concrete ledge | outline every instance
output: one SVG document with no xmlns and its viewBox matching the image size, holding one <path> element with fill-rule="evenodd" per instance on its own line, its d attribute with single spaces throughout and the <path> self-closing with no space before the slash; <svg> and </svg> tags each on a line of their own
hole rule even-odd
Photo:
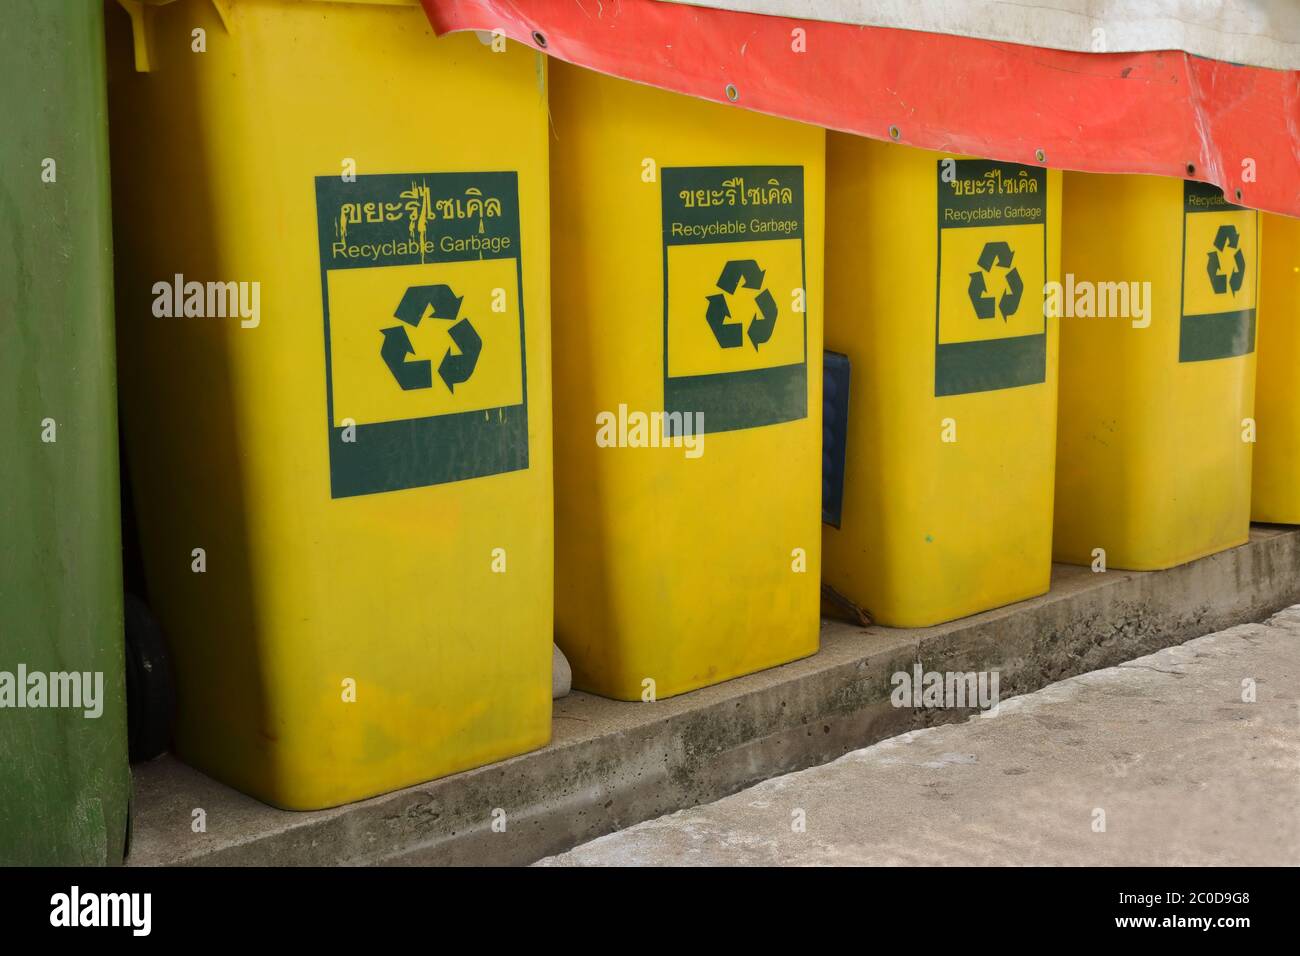
<svg viewBox="0 0 1300 956">
<path fill-rule="evenodd" d="M 920 660 L 928 671 L 998 670 L 1004 699 L 1080 673 L 1105 667 L 1300 604 L 1300 530 L 1257 525 L 1248 544 L 1168 571 L 1091 573 L 1087 568 L 1057 566 L 1046 596 L 933 628 L 902 630 L 823 622 L 821 651 L 815 657 L 654 704 L 616 702 L 578 692 L 556 703 L 553 743 L 537 752 L 333 810 L 299 813 L 272 809 L 166 757 L 135 768 L 134 830 L 129 864 L 310 865 L 359 864 L 523 864 L 646 819 L 728 795 L 765 778 L 832 760 L 851 750 L 918 727 L 966 719 L 970 712 L 892 708 L 890 676 Z M 191 832 L 195 808 L 206 811 L 207 833 Z M 506 813 L 506 832 L 491 830 L 495 807 Z"/>
</svg>

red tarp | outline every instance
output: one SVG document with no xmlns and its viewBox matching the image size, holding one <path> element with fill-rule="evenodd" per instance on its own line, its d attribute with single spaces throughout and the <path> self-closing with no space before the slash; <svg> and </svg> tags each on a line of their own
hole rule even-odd
<svg viewBox="0 0 1300 956">
<path fill-rule="evenodd" d="M 1093 172 L 1147 173 L 1213 182 L 1240 204 L 1300 217 L 1300 73 L 1229 64 L 1174 51 L 1104 54 L 1070 52 L 940 34 L 787 18 L 639 0 L 421 0 L 436 32 L 502 30 L 508 37 L 577 65 L 677 92 L 734 105 L 830 128 L 940 151 Z"/>
</svg>

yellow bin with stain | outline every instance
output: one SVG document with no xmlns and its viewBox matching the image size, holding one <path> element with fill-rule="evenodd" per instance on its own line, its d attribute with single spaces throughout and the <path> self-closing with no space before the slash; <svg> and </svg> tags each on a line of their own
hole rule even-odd
<svg viewBox="0 0 1300 956">
<path fill-rule="evenodd" d="M 811 654 L 818 648 L 824 131 L 605 77 L 556 62 L 552 66 L 552 222 L 555 306 L 557 639 L 572 665 L 575 686 L 619 699 L 659 699 Z"/>
<path fill-rule="evenodd" d="M 1300 365 L 1300 219 L 1264 213 L 1261 227 L 1264 238 L 1261 265 L 1256 396 L 1257 439 L 1252 470 L 1252 521 L 1300 524 L 1300 383 L 1295 372 Z"/>
<path fill-rule="evenodd" d="M 523 47 L 496 54 L 470 34 L 436 39 L 416 3 L 191 1 L 127 6 L 111 18 L 111 111 L 123 416 L 151 601 L 172 644 L 180 702 L 174 742 L 181 757 L 222 780 L 277 806 L 303 810 L 345 803 L 536 748 L 549 740 L 553 565 L 545 62 Z M 201 28 L 206 52 L 191 51 Z"/>
<path fill-rule="evenodd" d="M 1255 332 L 1260 240 L 1257 213 L 1226 203 L 1217 186 L 1162 177 L 1070 173 L 1065 186 L 1063 253 L 1061 392 L 1054 551 L 1058 560 L 1101 568 L 1157 571 L 1245 543 L 1249 532 L 1255 372 Z"/>
<path fill-rule="evenodd" d="M 928 626 L 1041 594 L 1049 588 L 1057 375 L 1057 326 L 1045 311 L 1044 284 L 1059 274 L 1060 180 L 1059 171 L 939 153 L 832 132 L 828 141 L 827 349 L 848 355 L 851 367 L 842 507 L 838 524 L 824 525 L 824 576 L 829 585 L 884 625 L 905 627 Z"/>
</svg>

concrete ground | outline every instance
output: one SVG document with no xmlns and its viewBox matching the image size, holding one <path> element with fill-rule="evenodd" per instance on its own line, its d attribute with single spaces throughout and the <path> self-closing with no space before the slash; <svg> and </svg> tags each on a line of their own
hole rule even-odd
<svg viewBox="0 0 1300 956">
<path fill-rule="evenodd" d="M 1073 677 L 1001 703 L 997 714 L 905 733 L 816 767 L 776 777 L 715 802 L 650 820 L 541 861 L 541 865 L 1264 865 L 1300 865 L 1300 605 L 1259 624 L 1244 624 L 1114 666 Z"/>
<path fill-rule="evenodd" d="M 646 703 L 609 700 L 579 691 L 555 702 L 551 743 L 536 751 L 343 806 L 304 813 L 272 808 L 167 755 L 134 767 L 133 826 L 129 865 L 524 865 L 669 813 L 710 803 L 774 777 L 820 765 L 906 732 L 965 721 L 970 711 L 893 707 L 890 700 L 892 675 L 922 663 L 926 670 L 998 672 L 1003 701 L 1238 625 L 1260 621 L 1300 601 L 1300 529 L 1255 525 L 1247 544 L 1169 570 L 1153 572 L 1106 571 L 1057 564 L 1048 594 L 931 628 L 896 629 L 823 619 L 820 651 L 814 656 L 671 698 Z M 1077 752 L 1074 733 L 1061 732 L 1043 742 Z M 1287 686 L 1269 671 L 1268 691 Z M 200 809 L 206 826 L 194 825 Z"/>
</svg>

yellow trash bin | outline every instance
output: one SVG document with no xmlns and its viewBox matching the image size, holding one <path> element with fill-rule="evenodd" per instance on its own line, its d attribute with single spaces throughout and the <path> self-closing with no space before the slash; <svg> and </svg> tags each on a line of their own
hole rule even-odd
<svg viewBox="0 0 1300 956">
<path fill-rule="evenodd" d="M 659 699 L 811 654 L 818 646 L 824 131 L 613 79 L 553 62 L 552 229 L 555 262 L 557 638 L 572 665 L 575 686 L 620 699 Z"/>
<path fill-rule="evenodd" d="M 111 128 L 124 418 L 151 601 L 172 644 L 178 687 L 177 750 L 186 761 L 268 802 L 295 810 L 340 804 L 538 747 L 549 739 L 553 566 L 545 63 L 520 46 L 496 54 L 470 34 L 435 39 L 418 4 L 194 0 L 132 8 L 134 20 L 112 15 Z"/>
<path fill-rule="evenodd" d="M 843 496 L 839 523 L 824 526 L 824 577 L 834 589 L 888 626 L 928 626 L 1044 593 L 1050 582 L 1057 346 L 1055 322 L 1044 314 L 1044 284 L 1059 274 L 1060 172 L 1045 169 L 937 153 L 832 132 L 828 140 L 827 349 L 848 355 L 851 367 Z"/>
<path fill-rule="evenodd" d="M 1300 378 L 1295 373 L 1300 364 L 1300 219 L 1265 214 L 1261 217 L 1264 240 L 1262 249 L 1256 395 L 1257 442 L 1254 450 L 1251 517 L 1254 521 L 1300 524 Z"/>
<path fill-rule="evenodd" d="M 1140 571 L 1166 568 L 1246 542 L 1249 531 L 1255 364 L 1254 350 L 1259 239 L 1256 213 L 1226 203 L 1217 187 L 1164 177 L 1068 174 L 1064 201 L 1061 385 L 1054 554 L 1059 561 Z"/>
</svg>

